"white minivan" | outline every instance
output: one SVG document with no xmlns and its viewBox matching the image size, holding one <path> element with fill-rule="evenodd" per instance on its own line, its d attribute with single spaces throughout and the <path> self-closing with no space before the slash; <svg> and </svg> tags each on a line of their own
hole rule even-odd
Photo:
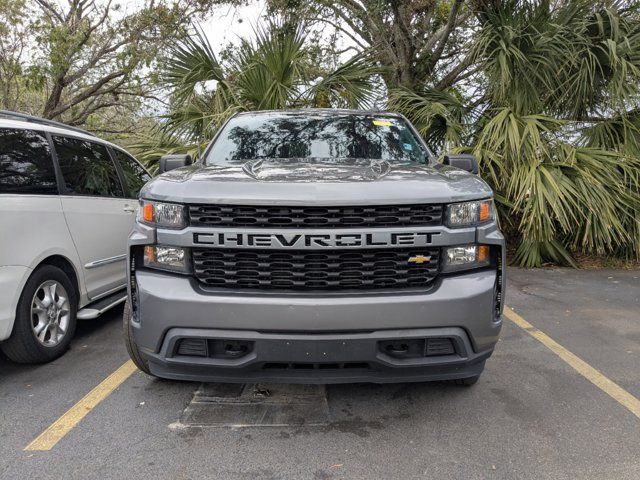
<svg viewBox="0 0 640 480">
<path fill-rule="evenodd" d="M 6 111 L 0 111 L 0 349 L 12 360 L 23 363 L 37 363 L 50 361 L 62 355 L 68 347 L 75 330 L 76 319 L 92 319 L 126 299 L 126 242 L 135 220 L 140 188 L 151 178 L 147 171 L 130 155 L 122 149 L 87 132 L 55 122 Z"/>
</svg>

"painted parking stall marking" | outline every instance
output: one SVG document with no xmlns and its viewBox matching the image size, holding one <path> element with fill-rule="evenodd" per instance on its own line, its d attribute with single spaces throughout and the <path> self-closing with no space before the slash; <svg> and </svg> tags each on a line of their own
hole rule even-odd
<svg viewBox="0 0 640 480">
<path fill-rule="evenodd" d="M 640 419 L 640 400 L 634 396 L 587 363 L 528 322 L 509 307 L 505 306 L 504 313 L 507 318 L 520 327 L 548 348 L 567 364 L 588 380 L 610 396 Z"/>
<path fill-rule="evenodd" d="M 111 374 L 98 385 L 94 388 L 28 445 L 23 449 L 26 451 L 45 451 L 50 450 L 87 415 L 126 380 L 137 370 L 133 362 L 129 360 Z"/>
</svg>

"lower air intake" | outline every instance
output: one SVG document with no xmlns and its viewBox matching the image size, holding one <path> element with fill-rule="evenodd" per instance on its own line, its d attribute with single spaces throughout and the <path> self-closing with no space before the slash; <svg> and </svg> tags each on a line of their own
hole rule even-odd
<svg viewBox="0 0 640 480">
<path fill-rule="evenodd" d="M 177 351 L 177 355 L 188 356 L 194 356 L 207 357 L 207 345 L 206 340 L 202 339 L 190 339 L 186 338 L 179 341 Z"/>
<path fill-rule="evenodd" d="M 425 355 L 428 356 L 451 355 L 455 353 L 455 349 L 452 340 L 449 338 L 428 338 L 427 342 Z"/>
</svg>

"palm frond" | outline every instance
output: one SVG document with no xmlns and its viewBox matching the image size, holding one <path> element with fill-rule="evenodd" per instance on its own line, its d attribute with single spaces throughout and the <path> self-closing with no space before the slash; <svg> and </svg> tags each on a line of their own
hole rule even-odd
<svg viewBox="0 0 640 480">
<path fill-rule="evenodd" d="M 389 92 L 389 108 L 405 114 L 433 149 L 440 150 L 462 145 L 467 128 L 466 122 L 468 119 L 469 111 L 459 98 L 450 93 L 433 90 L 426 90 L 419 93 L 406 89 L 394 89 Z"/>
<path fill-rule="evenodd" d="M 186 143 L 182 138 L 162 132 L 156 132 L 155 134 L 138 139 L 138 141 L 130 145 L 129 149 L 144 166 L 154 175 L 158 173 L 159 160 L 162 156 L 170 154 L 190 154 L 194 160 L 198 158 L 200 154 L 206 147 L 206 143 Z"/>
<path fill-rule="evenodd" d="M 373 93 L 375 89 L 374 78 L 382 73 L 382 69 L 374 64 L 371 58 L 365 54 L 357 54 L 334 70 L 325 75 L 301 95 L 311 106 L 326 108 L 332 107 L 337 108 L 368 108 L 372 106 L 373 98 Z"/>
<path fill-rule="evenodd" d="M 599 119 L 587 126 L 580 127 L 580 133 L 583 139 L 583 143 L 588 146 L 597 147 L 617 151 L 640 158 L 640 109 L 637 109 L 607 118 Z"/>
<path fill-rule="evenodd" d="M 240 97 L 248 108 L 257 110 L 287 108 L 297 95 L 298 87 L 305 81 L 305 56 L 303 31 L 301 26 L 284 23 L 271 22 L 264 26 L 257 28 L 255 32 L 256 38 L 255 43 L 244 41 L 240 47 L 238 56 L 235 60 L 235 81 Z"/>
<path fill-rule="evenodd" d="M 171 88 L 178 104 L 186 102 L 195 95 L 199 86 L 206 82 L 214 81 L 218 83 L 218 88 L 226 88 L 226 79 L 222 68 L 208 40 L 201 30 L 196 28 L 193 34 L 174 44 L 169 51 L 169 57 L 165 63 L 163 78 L 167 86 Z"/>
<path fill-rule="evenodd" d="M 547 259 L 559 263 L 570 263 L 570 251 L 574 250 L 601 255 L 621 247 L 637 251 L 638 238 L 628 234 L 629 223 L 637 222 L 637 212 L 640 208 L 640 160 L 622 155 L 616 152 L 588 146 L 578 147 L 563 140 L 559 132 L 564 123 L 553 118 L 540 115 L 519 116 L 508 109 L 503 109 L 494 116 L 481 133 L 476 152 L 482 164 L 490 166 L 488 170 L 498 170 L 490 178 L 497 190 L 513 200 L 512 211 L 519 220 L 518 229 L 522 238 L 516 256 L 516 261 L 525 266 L 537 266 Z"/>
</svg>

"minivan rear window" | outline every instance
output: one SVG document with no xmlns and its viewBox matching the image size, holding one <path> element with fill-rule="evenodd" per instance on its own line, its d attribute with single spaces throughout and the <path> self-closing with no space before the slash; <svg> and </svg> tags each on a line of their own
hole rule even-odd
<svg viewBox="0 0 640 480">
<path fill-rule="evenodd" d="M 23 194 L 57 194 L 58 192 L 54 168 L 49 144 L 45 135 L 37 131 L 21 129 L 0 128 L 0 193 Z"/>
</svg>

